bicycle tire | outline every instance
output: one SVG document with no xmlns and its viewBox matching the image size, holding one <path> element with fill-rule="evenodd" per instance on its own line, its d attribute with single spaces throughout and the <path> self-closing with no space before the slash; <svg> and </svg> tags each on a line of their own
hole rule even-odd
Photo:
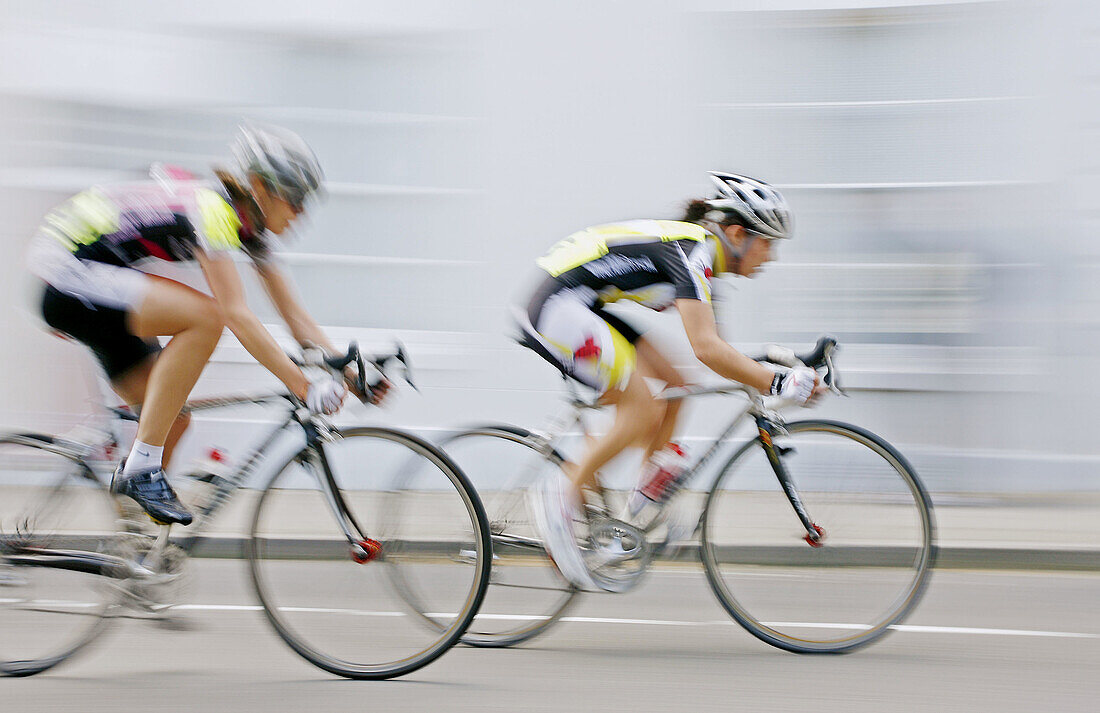
<svg viewBox="0 0 1100 713">
<path fill-rule="evenodd" d="M 333 460 L 331 470 L 335 486 L 333 504 L 361 535 L 380 547 L 377 561 L 353 559 L 345 535 L 334 525 L 329 503 L 316 501 L 308 489 L 293 488 L 296 469 L 311 457 L 312 448 L 308 446 L 279 467 L 266 484 L 255 507 L 247 547 L 251 577 L 266 616 L 278 635 L 292 650 L 322 670 L 352 679 L 377 680 L 405 675 L 432 662 L 457 643 L 477 613 L 488 584 L 491 560 L 491 543 L 484 509 L 477 494 L 461 470 L 438 448 L 411 434 L 388 428 L 363 427 L 337 431 L 333 440 L 323 443 L 326 458 Z M 340 626 L 330 630 L 337 638 L 324 648 L 357 648 L 367 637 L 370 645 L 391 641 L 382 635 L 346 625 L 346 616 L 355 615 L 358 624 L 364 621 L 395 621 L 406 615 L 402 612 L 316 607 L 289 607 L 280 602 L 271 586 L 278 569 L 279 558 L 288 556 L 285 548 L 304 547 L 298 571 L 288 571 L 290 587 L 304 586 L 303 598 L 321 596 L 325 590 L 319 578 L 335 572 L 335 562 L 351 562 L 351 567 L 342 567 L 340 576 L 357 578 L 349 594 L 356 606 L 370 598 L 369 589 L 388 576 L 368 579 L 354 573 L 386 571 L 397 565 L 389 560 L 402 557 L 402 541 L 364 530 L 365 518 L 359 504 L 377 507 L 378 523 L 407 515 L 410 502 L 404 502 L 405 510 L 395 510 L 397 495 L 387 490 L 382 475 L 408 479 L 408 473 L 385 472 L 385 463 L 396 459 L 406 465 L 417 462 L 439 478 L 432 482 L 451 498 L 443 505 L 462 522 L 459 526 L 470 540 L 459 545 L 443 540 L 441 547 L 470 546 L 475 554 L 470 570 L 462 575 L 463 584 L 447 626 L 437 631 L 429 642 L 412 644 L 412 653 L 401 652 L 383 660 L 353 661 L 343 655 L 323 651 L 313 636 L 302 633 L 301 618 L 292 623 L 289 616 L 298 613 L 344 617 Z M 328 514 L 327 538 L 300 541 L 265 535 L 267 509 L 278 508 L 272 501 L 279 492 Z M 362 481 L 367 490 L 352 492 L 345 487 L 350 477 L 339 468 L 339 458 L 372 468 Z M 413 543 L 411 551 L 424 554 L 425 567 L 447 568 L 448 560 L 433 550 L 434 544 Z M 433 514 L 438 515 L 440 504 L 430 491 L 418 491 Z M 293 509 L 300 517 L 309 513 L 308 507 Z M 357 452 L 345 450 L 349 443 L 356 443 Z M 388 524 L 376 525 L 385 531 Z"/>
<path fill-rule="evenodd" d="M 494 552 L 493 574 L 481 614 L 463 637 L 463 643 L 477 647 L 496 648 L 514 646 L 528 641 L 544 633 L 559 620 L 575 602 L 579 591 L 563 578 L 542 547 L 532 541 L 538 537 L 526 511 L 526 490 L 537 475 L 534 462 L 529 465 L 512 463 L 517 456 L 504 453 L 522 452 L 520 462 L 529 456 L 553 468 L 559 468 L 564 458 L 551 447 L 535 442 L 531 431 L 505 424 L 489 424 L 465 429 L 446 438 L 440 444 L 474 481 L 488 513 Z M 502 469 L 513 471 L 494 490 L 484 476 L 487 459 L 498 472 Z M 526 601 L 521 602 L 508 597 L 512 589 L 527 591 Z M 521 622 L 515 627 L 494 627 L 492 622 Z M 501 449 L 507 442 L 525 450 Z M 525 539 L 522 545 L 515 544 L 517 535 Z M 474 448 L 472 442 L 490 438 Z"/>
<path fill-rule="evenodd" d="M 836 505 L 849 508 L 854 523 L 858 512 L 866 513 L 869 504 L 888 504 L 895 529 L 888 534 L 893 537 L 910 536 L 903 545 L 831 545 L 830 524 L 824 524 L 825 544 L 818 549 L 797 541 L 807 534 L 775 483 L 777 496 L 768 496 L 776 514 L 785 509 L 784 526 L 789 523 L 793 546 L 758 545 L 737 547 L 717 544 L 719 537 L 719 502 L 727 505 L 744 499 L 746 508 L 758 494 L 746 488 L 736 494 L 733 482 L 754 450 L 762 452 L 759 436 L 745 444 L 729 458 L 708 494 L 701 524 L 701 555 L 708 582 L 723 608 L 752 635 L 771 645 L 796 653 L 847 653 L 880 639 L 914 610 L 927 586 L 935 556 L 935 525 L 931 501 L 914 469 L 901 454 L 883 439 L 862 428 L 837 421 L 807 420 L 784 425 L 790 437 L 774 436 L 776 446 L 792 448 L 795 456 L 815 441 L 794 438 L 800 434 L 818 434 L 818 449 L 824 433 L 843 438 L 860 447 L 850 453 L 861 454 L 870 451 L 900 478 L 900 485 L 882 485 L 876 477 L 877 497 L 840 488 L 830 493 L 799 492 L 812 517 L 816 501 L 825 501 L 827 494 Z M 815 587 L 824 593 L 830 579 L 851 580 L 855 590 L 858 578 L 876 572 L 891 575 L 907 562 L 913 570 L 894 594 L 890 585 L 877 589 L 867 584 L 866 593 L 887 591 L 892 605 L 868 624 L 819 622 L 794 616 L 791 622 L 768 621 L 759 611 L 781 611 L 780 599 L 813 605 Z M 771 573 L 784 579 L 783 597 L 756 594 L 754 604 L 747 604 L 749 596 L 736 597 L 725 580 L 722 560 L 744 575 L 743 589 L 761 589 Z M 858 473 L 868 486 L 871 477 L 856 467 L 871 468 L 860 454 L 839 465 L 854 479 Z M 778 571 L 783 565 L 765 560 L 785 554 L 792 560 L 785 570 Z M 837 638 L 815 639 L 818 631 L 841 631 Z M 796 484 L 800 477 L 798 465 L 791 472 Z M 806 590 L 795 590 L 801 579 L 806 581 Z M 899 508 L 914 509 L 905 516 Z M 803 475 L 813 476 L 808 468 L 803 468 Z"/>
<path fill-rule="evenodd" d="M 65 443 L 47 435 L 27 433 L 0 434 L 0 485 L 7 493 L 0 501 L 0 629 L 4 643 L 0 645 L 0 675 L 27 676 L 46 671 L 66 661 L 97 639 L 104 631 L 118 603 L 118 590 L 101 571 L 96 571 L 96 555 L 109 555 L 116 546 L 119 511 L 112 497 L 81 456 L 60 449 Z M 27 653 L 13 654 L 24 647 Z"/>
</svg>

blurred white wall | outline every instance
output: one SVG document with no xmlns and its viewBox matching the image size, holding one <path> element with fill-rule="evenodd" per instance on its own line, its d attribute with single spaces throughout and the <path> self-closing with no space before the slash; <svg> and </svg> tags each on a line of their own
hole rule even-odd
<svg viewBox="0 0 1100 713">
<path fill-rule="evenodd" d="M 497 418 L 537 426 L 557 405 L 555 371 L 507 341 L 505 301 L 521 298 L 534 258 L 555 240 L 584 225 L 631 217 L 675 217 L 683 201 L 706 188 L 703 171 L 713 168 L 754 174 L 781 186 L 795 208 L 798 234 L 763 277 L 722 289 L 720 316 L 727 339 L 749 350 L 770 341 L 802 345 L 829 331 L 845 345 L 840 361 L 854 398 L 826 403 L 820 414 L 855 421 L 893 440 L 914 460 L 934 490 L 1096 489 L 1100 453 L 1090 433 L 1100 391 L 1091 378 L 1098 339 L 1097 249 L 1089 237 L 1098 220 L 1100 77 L 1095 61 L 1100 13 L 1090 2 L 933 2 L 812 0 L 773 2 L 562 2 L 538 5 L 502 2 L 193 2 L 177 7 L 114 0 L 93 4 L 0 2 L 0 187 L 3 317 L 0 425 L 59 429 L 91 413 L 86 360 L 77 348 L 45 336 L 32 321 L 28 283 L 18 256 L 47 208 L 88 183 L 136 175 L 156 159 L 199 169 L 224 158 L 234 124 L 244 116 L 286 124 L 306 136 L 327 166 L 332 197 L 303 228 L 288 257 L 308 303 L 339 336 L 381 347 L 394 334 L 409 343 L 424 390 L 368 417 L 428 430 Z M 228 336 L 199 388 L 204 392 L 271 382 Z M 254 427 L 252 413 L 199 422 L 188 448 L 214 437 L 236 441 Z M 676 318 L 623 309 L 692 365 Z M 704 404 L 694 410 L 688 436 L 708 434 L 720 412 Z M 255 307 L 268 322 L 275 316 L 258 298 Z"/>
</svg>

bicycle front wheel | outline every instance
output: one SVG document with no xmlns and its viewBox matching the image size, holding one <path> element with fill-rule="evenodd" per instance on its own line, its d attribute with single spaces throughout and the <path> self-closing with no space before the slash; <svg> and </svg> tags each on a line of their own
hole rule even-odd
<svg viewBox="0 0 1100 713">
<path fill-rule="evenodd" d="M 494 555 L 490 587 L 480 613 L 463 638 L 463 642 L 474 646 L 503 647 L 519 644 L 543 633 L 563 616 L 578 592 L 561 575 L 549 557 L 527 509 L 526 492 L 538 479 L 561 467 L 562 458 L 556 451 L 536 441 L 529 431 L 505 425 L 474 428 L 460 432 L 443 441 L 443 447 L 471 478 L 483 499 L 490 524 Z"/>
<path fill-rule="evenodd" d="M 771 438 L 807 512 L 823 536 L 813 546 L 806 538 L 807 532 L 774 473 L 758 437 L 744 446 L 728 461 L 707 498 L 703 519 L 701 555 L 710 585 L 723 607 L 753 635 L 774 646 L 798 653 L 842 653 L 865 645 L 884 635 L 914 609 L 927 583 L 934 554 L 934 526 L 930 500 L 910 464 L 885 441 L 862 428 L 830 421 L 803 421 L 786 425 L 787 434 Z"/>
<path fill-rule="evenodd" d="M 82 460 L 58 446 L 50 436 L 6 434 L 0 437 L 0 674 L 20 676 L 38 673 L 61 663 L 94 639 L 102 630 L 118 597 L 117 574 L 118 511 L 108 492 Z"/>
<path fill-rule="evenodd" d="M 248 552 L 252 578 L 267 616 L 279 635 L 294 651 L 325 671 L 355 679 L 382 679 L 406 674 L 428 664 L 457 642 L 476 614 L 488 583 L 491 549 L 484 509 L 462 472 L 442 451 L 414 436 L 386 428 L 357 428 L 339 432 L 334 440 L 323 442 L 320 452 L 307 447 L 275 474 L 261 495 L 254 514 Z M 420 613 L 408 610 L 408 591 L 413 591 L 438 626 L 425 626 Z M 344 529 L 349 529 L 357 542 L 350 543 Z"/>
</svg>

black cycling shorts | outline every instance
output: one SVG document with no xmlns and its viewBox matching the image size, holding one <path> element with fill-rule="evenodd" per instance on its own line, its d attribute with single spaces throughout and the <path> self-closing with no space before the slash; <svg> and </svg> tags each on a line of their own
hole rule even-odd
<svg viewBox="0 0 1100 713">
<path fill-rule="evenodd" d="M 159 352 L 161 347 L 156 339 L 143 339 L 131 333 L 126 324 L 126 311 L 90 303 L 64 293 L 47 284 L 43 297 L 41 308 L 43 317 L 49 326 L 73 338 L 89 347 L 101 364 L 109 379 L 114 380 Z"/>
</svg>

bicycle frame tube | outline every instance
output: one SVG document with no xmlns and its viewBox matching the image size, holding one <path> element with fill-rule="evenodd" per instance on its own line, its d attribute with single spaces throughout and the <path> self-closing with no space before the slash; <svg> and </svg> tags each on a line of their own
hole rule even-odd
<svg viewBox="0 0 1100 713">
<path fill-rule="evenodd" d="M 705 465 L 718 451 L 726 440 L 739 426 L 743 418 L 750 410 L 752 406 L 747 406 L 731 420 L 725 429 L 716 437 L 708 448 L 688 470 L 684 477 L 684 483 L 690 482 Z"/>
<path fill-rule="evenodd" d="M 188 551 L 192 549 L 203 532 L 205 523 L 210 522 L 219 511 L 254 473 L 264 458 L 265 451 L 285 432 L 291 430 L 291 426 L 297 424 L 292 415 L 279 424 L 259 445 L 252 449 L 245 461 L 230 475 L 216 483 L 216 489 L 207 503 L 199 510 L 198 527 L 194 529 L 188 529 L 184 538 L 179 542 L 179 546 Z"/>
<path fill-rule="evenodd" d="M 216 489 L 209 500 L 199 512 L 197 527 L 188 529 L 185 536 L 179 540 L 178 546 L 189 552 L 195 547 L 204 530 L 203 525 L 213 519 L 216 514 L 233 495 L 252 475 L 264 459 L 264 455 L 272 444 L 293 426 L 301 425 L 294 412 L 290 411 L 287 415 L 257 446 L 253 447 L 241 464 L 233 473 L 215 483 Z M 264 394 L 212 398 L 189 401 L 183 409 L 190 412 L 215 409 L 248 404 L 262 404 L 285 399 L 283 394 Z"/>
</svg>

